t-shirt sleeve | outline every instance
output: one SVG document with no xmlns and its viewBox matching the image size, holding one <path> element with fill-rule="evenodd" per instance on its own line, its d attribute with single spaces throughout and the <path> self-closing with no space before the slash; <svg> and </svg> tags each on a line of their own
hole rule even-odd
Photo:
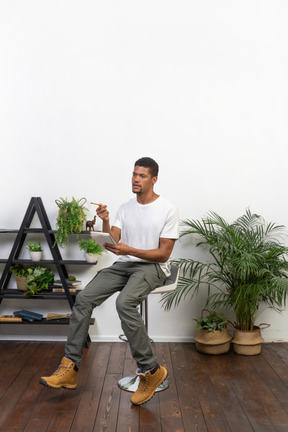
<svg viewBox="0 0 288 432">
<path fill-rule="evenodd" d="M 122 207 L 123 206 L 120 206 L 117 212 L 114 220 L 112 226 L 114 226 L 122 230 L 122 225 L 123 217 L 122 212 L 123 214 Z"/>
<path fill-rule="evenodd" d="M 178 239 L 179 235 L 179 219 L 178 212 L 176 207 L 172 207 L 168 213 L 167 215 L 166 222 L 160 235 L 160 238 L 163 238 Z"/>
</svg>

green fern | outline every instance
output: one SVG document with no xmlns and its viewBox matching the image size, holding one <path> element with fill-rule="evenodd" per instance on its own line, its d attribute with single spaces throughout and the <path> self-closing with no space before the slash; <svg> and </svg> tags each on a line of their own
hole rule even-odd
<svg viewBox="0 0 288 432">
<path fill-rule="evenodd" d="M 102 254 L 103 250 L 98 244 L 95 240 L 91 239 L 87 240 L 81 239 L 83 240 L 78 241 L 79 248 L 87 253 L 90 253 L 100 255 Z"/>
<path fill-rule="evenodd" d="M 58 213 L 56 224 L 56 228 L 57 228 L 55 236 L 56 242 L 62 247 L 69 242 L 69 238 L 72 233 L 77 235 L 81 232 L 83 228 L 83 224 L 86 220 L 86 213 L 87 209 L 80 204 L 81 200 L 77 200 L 72 196 L 72 201 L 68 201 L 68 200 L 61 197 L 59 201 L 58 199 L 56 202 L 59 208 Z"/>
</svg>

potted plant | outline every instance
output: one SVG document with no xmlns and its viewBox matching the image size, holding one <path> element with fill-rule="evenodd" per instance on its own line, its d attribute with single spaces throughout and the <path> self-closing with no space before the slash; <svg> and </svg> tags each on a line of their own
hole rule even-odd
<svg viewBox="0 0 288 432">
<path fill-rule="evenodd" d="M 174 302 L 175 306 L 190 293 L 192 298 L 202 287 L 207 286 L 207 298 L 206 307 L 209 303 L 213 309 L 221 308 L 226 310 L 232 308 L 235 314 L 234 333 L 234 350 L 241 346 L 240 354 L 258 354 L 261 350 L 261 329 L 254 324 L 261 304 L 280 312 L 282 307 L 286 305 L 288 290 L 288 248 L 281 242 L 285 227 L 266 222 L 262 217 L 248 210 L 234 222 L 230 224 L 215 212 L 210 212 L 207 217 L 201 220 L 187 220 L 181 223 L 186 228 L 180 236 L 190 235 L 197 240 L 196 246 L 210 253 L 210 262 L 203 262 L 190 259 L 181 259 L 176 261 L 182 272 L 176 290 L 165 295 L 163 299 L 165 308 L 169 310 Z M 239 333 L 252 336 L 252 349 L 244 353 L 243 349 L 245 342 L 240 341 Z"/>
<path fill-rule="evenodd" d="M 87 262 L 94 263 L 98 262 L 97 261 L 97 257 L 102 254 L 103 250 L 94 239 L 85 240 L 83 239 L 79 241 L 78 242 L 80 249 L 80 250 L 84 250 Z"/>
<path fill-rule="evenodd" d="M 230 343 L 232 338 L 229 333 L 227 327 L 229 322 L 227 318 L 221 312 L 211 311 L 203 308 L 201 316 L 197 319 L 195 319 L 196 323 L 197 323 L 195 327 L 198 328 L 197 334 L 195 336 L 196 348 L 199 352 L 207 354 L 211 354 L 216 355 L 225 353 L 229 351 L 230 347 Z M 204 316 L 204 312 L 208 312 L 208 316 Z"/>
<path fill-rule="evenodd" d="M 44 267 L 38 266 L 34 266 L 26 267 L 20 264 L 16 264 L 10 268 L 11 272 L 15 275 L 16 280 L 20 277 L 25 280 L 25 286 L 21 285 L 18 289 L 25 291 L 25 296 L 28 297 L 39 294 L 43 289 L 47 290 L 51 284 L 53 286 L 54 278 L 54 274 L 51 269 Z"/>
<path fill-rule="evenodd" d="M 17 286 L 17 289 L 23 291 L 27 291 L 26 283 L 27 271 L 25 267 L 21 264 L 17 264 L 15 265 L 10 267 L 10 270 L 12 274 L 14 274 Z"/>
<path fill-rule="evenodd" d="M 56 223 L 56 231 L 55 238 L 57 243 L 62 247 L 69 242 L 69 236 L 72 234 L 79 234 L 83 228 L 83 224 L 86 220 L 86 212 L 87 210 L 84 206 L 86 199 L 84 198 L 77 200 L 73 197 L 71 201 L 68 200 L 61 197 L 60 200 L 56 200 L 56 203 L 59 207 L 57 220 Z"/>
<path fill-rule="evenodd" d="M 29 251 L 31 260 L 34 261 L 40 261 L 42 256 L 42 246 L 40 241 L 36 242 L 34 241 L 30 241 L 27 243 L 27 247 Z"/>
</svg>

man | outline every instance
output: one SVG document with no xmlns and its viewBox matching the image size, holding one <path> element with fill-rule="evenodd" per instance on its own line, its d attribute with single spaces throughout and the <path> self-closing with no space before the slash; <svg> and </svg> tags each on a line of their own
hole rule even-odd
<svg viewBox="0 0 288 432">
<path fill-rule="evenodd" d="M 136 195 L 136 199 L 132 199 L 119 207 L 114 224 L 110 227 L 110 218 L 106 205 L 100 205 L 97 209 L 97 214 L 103 221 L 103 231 L 111 234 L 116 241 L 117 245 L 105 244 L 105 248 L 119 257 L 111 267 L 101 270 L 84 289 L 77 295 L 71 316 L 65 353 L 60 366 L 52 376 L 40 378 L 40 383 L 53 388 L 75 389 L 77 385 L 77 376 L 78 368 L 81 362 L 83 346 L 87 336 L 91 315 L 94 308 L 102 303 L 113 294 L 120 291 L 116 301 L 116 308 L 121 321 L 122 328 L 128 340 L 132 355 L 137 364 L 137 373 L 140 378 L 139 387 L 130 399 L 133 405 L 141 405 L 152 398 L 157 388 L 167 378 L 167 370 L 158 364 L 142 319 L 137 307 L 149 294 L 153 290 L 164 283 L 166 278 L 170 273 L 169 258 L 178 235 L 179 226 L 176 208 L 169 202 L 155 193 L 154 188 L 158 175 L 158 165 L 153 159 L 145 157 L 135 162 L 132 180 L 132 190 Z"/>
</svg>

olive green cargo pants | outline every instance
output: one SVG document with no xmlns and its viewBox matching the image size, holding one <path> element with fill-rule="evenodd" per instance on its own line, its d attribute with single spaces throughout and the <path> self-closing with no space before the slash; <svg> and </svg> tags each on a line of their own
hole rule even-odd
<svg viewBox="0 0 288 432">
<path fill-rule="evenodd" d="M 129 343 L 132 355 L 137 364 L 138 368 L 145 370 L 153 369 L 157 365 L 157 360 L 155 356 L 141 316 L 138 310 L 137 306 L 148 296 L 150 292 L 164 283 L 166 277 L 159 264 L 153 263 L 123 262 L 117 262 L 110 267 L 101 270 L 91 281 L 84 290 L 77 295 L 70 320 L 68 335 L 65 351 L 65 356 L 71 360 L 77 365 L 80 365 L 82 356 L 82 350 L 88 334 L 89 324 L 93 309 L 97 306 L 101 305 L 105 300 L 118 291 L 121 291 L 116 300 L 116 308 L 121 321 L 121 325 Z"/>
</svg>

